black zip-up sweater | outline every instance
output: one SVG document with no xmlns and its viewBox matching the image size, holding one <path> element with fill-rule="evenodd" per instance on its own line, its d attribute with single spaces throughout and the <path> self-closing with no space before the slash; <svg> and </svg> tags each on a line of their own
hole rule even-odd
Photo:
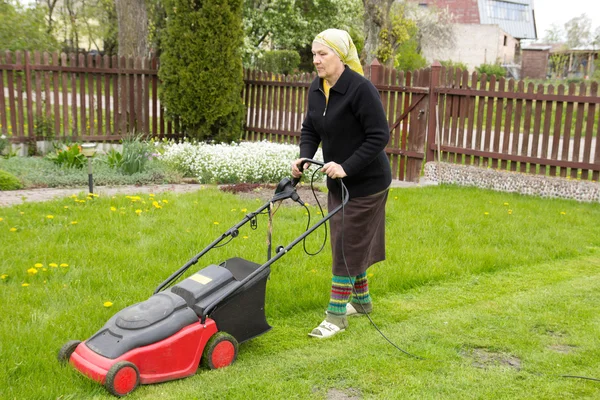
<svg viewBox="0 0 600 400">
<path fill-rule="evenodd" d="M 324 162 L 334 161 L 342 166 L 347 175 L 343 180 L 349 192 L 350 198 L 368 196 L 385 190 L 391 184 L 391 168 L 384 150 L 390 138 L 387 120 L 377 89 L 366 78 L 347 67 L 334 86 L 330 88 L 328 104 L 326 100 L 321 79 L 317 77 L 310 86 L 308 98 L 308 112 L 302 125 L 300 147 L 300 158 L 312 158 L 321 142 L 322 143 Z M 339 195 L 339 185 L 328 177 L 327 182 L 328 189 L 334 194 Z"/>
</svg>

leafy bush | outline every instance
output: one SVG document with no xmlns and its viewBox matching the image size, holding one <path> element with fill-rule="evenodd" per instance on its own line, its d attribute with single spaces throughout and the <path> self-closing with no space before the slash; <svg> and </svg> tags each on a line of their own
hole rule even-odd
<svg viewBox="0 0 600 400">
<path fill-rule="evenodd" d="M 59 149 L 55 152 L 48 155 L 47 158 L 55 164 L 67 168 L 73 168 L 80 169 L 84 167 L 87 162 L 86 158 L 81 151 L 81 147 L 77 144 L 73 144 Z"/>
<path fill-rule="evenodd" d="M 501 65 L 497 64 L 482 64 L 474 69 L 480 74 L 484 74 L 484 73 L 489 77 L 493 75 L 498 79 L 499 79 L 506 76 L 506 71 Z"/>
<path fill-rule="evenodd" d="M 191 143 L 187 142 L 166 144 L 164 153 L 159 157 L 166 163 L 184 174 L 197 177 L 201 183 L 275 183 L 286 177 L 290 177 L 290 163 L 298 157 L 299 149 L 297 145 L 264 142 L 245 142 L 230 145 L 222 144 Z M 320 151 L 315 158 L 322 159 Z"/>
<path fill-rule="evenodd" d="M 257 59 L 257 68 L 262 71 L 266 71 L 276 73 L 289 74 L 298 69 L 300 62 L 300 56 L 298 52 L 293 50 L 275 50 L 273 51 L 266 51 Z"/>
<path fill-rule="evenodd" d="M 3 170 L 0 170 L 0 191 L 15 190 L 22 189 L 23 186 L 17 177 Z"/>
<path fill-rule="evenodd" d="M 85 171 L 74 168 L 63 168 L 55 164 L 46 158 L 36 157 L 14 157 L 9 159 L 0 158 L 0 168 L 18 177 L 26 188 L 57 187 L 88 187 L 88 176 Z M 123 174 L 120 170 L 109 167 L 106 162 L 103 155 L 98 155 L 92 159 L 94 184 L 95 186 L 136 185 L 181 183 L 182 175 L 168 166 L 163 162 L 154 158 L 145 165 L 144 171 L 128 175 Z"/>
<path fill-rule="evenodd" d="M 440 64 L 448 69 L 453 68 L 457 68 L 461 70 L 461 71 L 465 71 L 468 70 L 468 66 L 463 62 L 458 62 L 451 60 L 442 60 L 441 59 Z"/>
<path fill-rule="evenodd" d="M 399 71 L 411 71 L 426 67 L 428 63 L 424 57 L 420 54 L 419 54 L 417 41 L 413 39 L 410 39 L 401 44 L 397 51 L 396 56 L 394 62 L 394 67 Z"/>
<path fill-rule="evenodd" d="M 241 52 L 243 45 L 242 14 L 242 0 L 217 0 L 197 2 L 186 0 L 169 0 L 165 6 L 167 17 L 162 43 L 161 63 L 159 74 L 162 83 L 160 97 L 169 118 L 179 117 L 185 131 L 190 136 L 200 140 L 213 140 L 227 142 L 239 139 L 243 131 L 244 107 L 241 93 L 244 85 Z"/>
<path fill-rule="evenodd" d="M 119 161 L 119 156 L 113 153 L 112 156 L 113 158 L 112 163 L 116 162 L 119 168 L 124 174 L 131 175 L 135 173 L 144 172 L 147 163 L 150 159 L 152 155 L 152 146 L 147 142 L 142 141 L 139 137 L 132 137 L 123 140 L 123 152 Z"/>
<path fill-rule="evenodd" d="M 123 162 L 123 157 L 121 153 L 115 149 L 111 148 L 106 155 L 106 159 L 105 161 L 108 166 L 113 169 L 120 169 L 121 166 Z"/>
<path fill-rule="evenodd" d="M 5 154 L 5 150 L 9 148 L 10 148 L 10 143 L 6 135 L 1 135 L 0 138 L 0 156 Z"/>
</svg>

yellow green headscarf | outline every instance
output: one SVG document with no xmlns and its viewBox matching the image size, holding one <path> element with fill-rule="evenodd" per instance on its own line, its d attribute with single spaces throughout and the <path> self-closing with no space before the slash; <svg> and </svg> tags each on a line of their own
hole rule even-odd
<svg viewBox="0 0 600 400">
<path fill-rule="evenodd" d="M 316 36 L 313 42 L 319 43 L 328 47 L 333 50 L 336 55 L 340 58 L 342 62 L 350 67 L 354 71 L 364 76 L 364 73 L 358 55 L 357 50 L 348 32 L 344 30 L 334 29 L 327 29 Z"/>
</svg>

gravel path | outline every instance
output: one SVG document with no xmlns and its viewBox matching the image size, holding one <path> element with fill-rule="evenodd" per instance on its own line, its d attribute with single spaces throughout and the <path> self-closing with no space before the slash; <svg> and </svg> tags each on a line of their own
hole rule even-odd
<svg viewBox="0 0 600 400">
<path fill-rule="evenodd" d="M 68 188 L 64 189 L 52 188 L 33 189 L 10 191 L 0 191 L 0 207 L 4 207 L 21 204 L 25 202 L 38 202 L 67 197 L 76 194 L 82 193 L 87 196 L 88 190 L 87 186 L 80 188 Z M 198 184 L 168 184 L 164 185 L 159 185 L 137 186 L 132 185 L 128 186 L 102 187 L 103 186 L 94 187 L 94 193 L 100 196 L 111 196 L 118 193 L 123 194 L 152 193 L 159 193 L 169 191 L 178 193 L 182 193 L 196 191 L 201 189 L 202 185 Z"/>
<path fill-rule="evenodd" d="M 81 187 L 79 188 L 67 188 L 63 189 L 51 188 L 32 189 L 9 191 L 0 191 L 0 207 L 4 207 L 21 204 L 25 202 L 37 202 L 46 201 L 58 198 L 68 197 L 74 194 L 78 195 L 81 194 L 87 195 L 88 191 L 88 187 Z M 132 185 L 126 186 L 104 187 L 102 186 L 94 187 L 94 193 L 100 196 L 111 196 L 118 193 L 123 194 L 152 193 L 159 193 L 168 191 L 176 193 L 184 193 L 196 191 L 201 189 L 204 185 L 189 183 L 187 184 L 173 184 L 159 185 L 137 186 Z M 392 187 L 405 187 L 426 186 L 434 183 L 422 180 L 420 184 L 407 182 L 397 181 L 392 181 Z M 272 192 L 268 190 L 262 190 L 248 195 L 267 199 L 272 196 Z M 301 193 L 301 198 L 309 202 L 312 195 L 308 187 L 302 188 L 307 194 Z"/>
</svg>

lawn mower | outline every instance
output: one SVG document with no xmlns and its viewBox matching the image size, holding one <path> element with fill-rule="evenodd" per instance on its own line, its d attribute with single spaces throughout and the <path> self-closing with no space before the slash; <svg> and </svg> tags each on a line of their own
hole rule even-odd
<svg viewBox="0 0 600 400">
<path fill-rule="evenodd" d="M 83 374 L 105 386 L 110 393 L 117 396 L 125 396 L 141 384 L 150 384 L 172 380 L 194 375 L 200 365 L 213 369 L 226 367 L 235 361 L 239 344 L 268 332 L 271 328 L 265 317 L 265 291 L 271 265 L 343 208 L 348 201 L 347 190 L 341 204 L 287 245 L 278 247 L 272 257 L 271 231 L 268 232 L 267 251 L 267 262 L 261 265 L 238 257 L 231 258 L 216 265 L 209 265 L 178 283 L 174 284 L 190 267 L 198 263 L 199 259 L 225 239 L 230 238 L 222 246 L 237 237 L 242 226 L 249 222 L 255 228 L 257 216 L 266 213 L 271 217 L 271 211 L 274 203 L 290 199 L 304 205 L 296 190 L 298 179 L 284 178 L 277 186 L 273 197 L 254 212 L 249 213 L 238 223 L 229 229 L 160 284 L 149 299 L 123 309 L 110 318 L 105 325 L 86 341 L 71 340 L 59 350 L 58 359 L 64 363 L 68 362 Z M 303 162 L 323 166 L 322 162 L 308 159 Z"/>
</svg>

